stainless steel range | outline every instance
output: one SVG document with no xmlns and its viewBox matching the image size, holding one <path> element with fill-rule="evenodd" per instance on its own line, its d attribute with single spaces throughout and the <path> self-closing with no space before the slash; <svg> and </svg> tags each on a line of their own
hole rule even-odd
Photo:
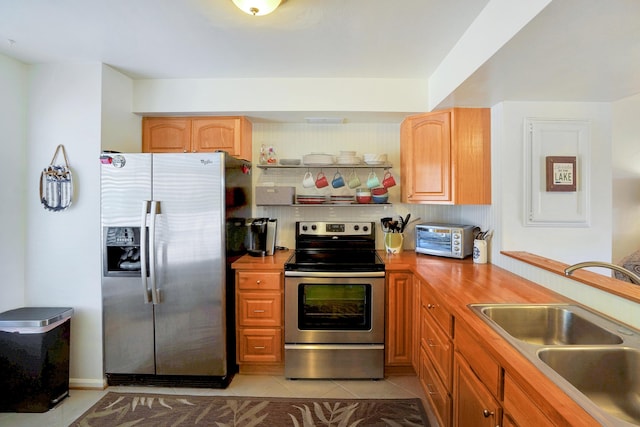
<svg viewBox="0 0 640 427">
<path fill-rule="evenodd" d="M 375 250 L 375 226 L 373 222 L 297 222 L 296 227 L 296 250 L 285 264 L 285 378 L 343 378 L 378 379 L 384 377 L 384 336 L 385 270 L 384 263 Z"/>
</svg>

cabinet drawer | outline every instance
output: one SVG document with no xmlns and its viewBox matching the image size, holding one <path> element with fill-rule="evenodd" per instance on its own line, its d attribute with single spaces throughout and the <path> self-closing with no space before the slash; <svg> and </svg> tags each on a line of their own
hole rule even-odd
<svg viewBox="0 0 640 427">
<path fill-rule="evenodd" d="M 246 292 L 240 292 L 238 300 L 238 322 L 240 326 L 263 326 L 282 327 L 282 294 L 273 292 L 256 292 L 252 293 Z"/>
<path fill-rule="evenodd" d="M 531 401 L 531 399 L 509 375 L 505 373 L 504 384 L 504 411 L 511 416 L 517 425 L 522 427 L 533 426 L 550 426 L 554 425 L 545 415 L 542 410 Z"/>
<path fill-rule="evenodd" d="M 428 312 L 431 315 L 442 330 L 450 337 L 452 336 L 453 317 L 443 305 L 439 301 L 435 295 L 434 291 L 424 282 L 422 282 L 420 292 L 421 304 Z"/>
<path fill-rule="evenodd" d="M 420 356 L 420 366 L 419 377 L 428 398 L 432 405 L 439 422 L 441 426 L 445 427 L 450 425 L 450 421 L 452 404 L 452 400 L 446 388 L 440 380 L 424 349 L 421 349 Z"/>
<path fill-rule="evenodd" d="M 462 354 L 469 364 L 472 370 L 495 396 L 500 396 L 501 373 L 501 369 L 499 365 L 490 355 L 472 336 L 466 328 L 456 322 L 455 341 L 456 350 Z"/>
<path fill-rule="evenodd" d="M 447 389 L 451 390 L 451 382 L 452 348 L 452 344 L 448 337 L 434 324 L 431 316 L 427 313 L 427 309 L 423 307 L 422 312 L 421 337 L 421 345 L 430 357 Z"/>
<path fill-rule="evenodd" d="M 281 290 L 281 272 L 239 272 L 237 276 L 237 289 L 242 290 Z"/>
<path fill-rule="evenodd" d="M 238 363 L 249 362 L 280 362 L 282 359 L 282 333 L 281 329 L 275 328 L 251 329 L 241 328 L 238 332 L 239 343 L 238 344 Z"/>
</svg>

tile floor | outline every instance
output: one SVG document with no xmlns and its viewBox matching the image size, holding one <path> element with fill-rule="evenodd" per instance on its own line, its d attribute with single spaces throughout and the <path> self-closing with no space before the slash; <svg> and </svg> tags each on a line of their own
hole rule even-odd
<svg viewBox="0 0 640 427">
<path fill-rule="evenodd" d="M 70 390 L 70 396 L 59 405 L 46 413 L 31 414 L 25 413 L 0 413 L 0 426 L 15 427 L 66 427 L 109 391 L 135 392 L 141 389 L 147 392 L 155 393 L 242 396 L 304 397 L 351 398 L 421 398 L 433 427 L 439 426 L 430 411 L 426 398 L 417 378 L 413 376 L 392 376 L 380 381 L 340 380 L 288 380 L 281 376 L 241 375 L 237 374 L 227 389 L 170 388 L 156 387 L 110 387 L 105 390 Z"/>
</svg>

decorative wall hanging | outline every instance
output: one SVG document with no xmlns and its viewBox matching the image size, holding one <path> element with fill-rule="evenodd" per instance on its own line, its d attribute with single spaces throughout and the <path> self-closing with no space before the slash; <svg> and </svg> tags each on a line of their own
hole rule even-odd
<svg viewBox="0 0 640 427">
<path fill-rule="evenodd" d="M 590 222 L 590 173 L 591 155 L 590 144 L 591 124 L 587 120 L 526 118 L 524 125 L 524 181 L 525 185 L 524 204 L 524 225 L 529 226 L 556 227 L 588 227 Z"/>
<path fill-rule="evenodd" d="M 49 166 L 44 169 L 41 174 L 40 185 L 40 200 L 46 210 L 55 211 L 61 211 L 66 209 L 71 205 L 73 196 L 73 184 L 72 175 L 64 146 L 60 143 L 57 147 L 53 157 Z M 64 158 L 64 165 L 56 164 L 56 159 L 60 151 Z"/>
</svg>

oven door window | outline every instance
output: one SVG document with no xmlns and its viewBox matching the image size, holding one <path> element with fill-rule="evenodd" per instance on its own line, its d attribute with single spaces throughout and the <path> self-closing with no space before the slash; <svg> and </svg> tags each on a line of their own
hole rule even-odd
<svg viewBox="0 0 640 427">
<path fill-rule="evenodd" d="M 302 330 L 371 330 L 371 285 L 365 284 L 303 284 L 299 284 L 298 293 L 299 298 L 298 327 Z"/>
<path fill-rule="evenodd" d="M 445 252 L 450 252 L 452 247 L 452 237 L 450 232 L 441 230 L 428 229 L 430 230 L 417 230 L 417 241 L 416 245 L 421 248 L 431 250 Z"/>
</svg>

